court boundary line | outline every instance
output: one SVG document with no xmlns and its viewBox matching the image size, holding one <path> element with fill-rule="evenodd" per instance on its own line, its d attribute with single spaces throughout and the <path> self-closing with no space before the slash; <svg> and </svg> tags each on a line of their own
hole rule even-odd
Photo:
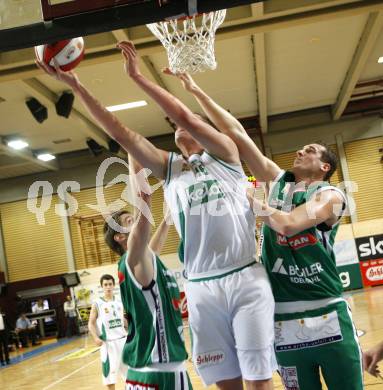
<svg viewBox="0 0 383 390">
<path fill-rule="evenodd" d="M 95 359 L 83 366 L 73 371 L 68 374 L 45 387 L 41 390 L 47 390 L 60 383 L 66 379 L 70 377 L 76 373 L 89 366 L 95 362 L 100 360 L 97 358 Z"/>
</svg>

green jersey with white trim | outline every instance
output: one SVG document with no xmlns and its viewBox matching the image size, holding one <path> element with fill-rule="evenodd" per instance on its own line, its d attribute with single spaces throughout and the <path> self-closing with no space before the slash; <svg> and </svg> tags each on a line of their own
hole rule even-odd
<svg viewBox="0 0 383 390">
<path fill-rule="evenodd" d="M 167 175 L 164 187 L 164 195 L 171 212 L 176 229 L 181 239 L 180 259 L 184 262 L 188 280 L 216 277 L 245 266 L 254 261 L 256 257 L 255 224 L 255 218 L 246 196 L 247 179 L 241 165 L 227 163 L 204 151 L 201 155 L 193 154 L 187 161 L 180 155 L 170 152 L 168 162 Z"/>
<path fill-rule="evenodd" d="M 292 236 L 283 236 L 264 224 L 262 234 L 262 260 L 268 273 L 276 302 L 307 301 L 340 296 L 343 289 L 337 270 L 333 245 L 339 224 L 339 220 L 331 228 L 324 223 L 312 227 Z M 271 187 L 268 202 L 271 207 L 288 212 L 292 209 L 305 203 L 322 191 L 333 190 L 341 194 L 344 200 L 343 211 L 346 204 L 346 198 L 342 191 L 326 182 L 320 182 L 314 183 L 307 188 L 295 183 L 294 173 L 281 171 Z"/>
<path fill-rule="evenodd" d="M 124 315 L 123 306 L 121 302 L 114 297 L 113 299 L 108 301 L 101 297 L 95 300 L 95 303 L 97 311 L 97 324 L 100 338 L 105 341 L 109 341 L 119 339 L 126 336 L 126 332 L 124 326 Z"/>
<path fill-rule="evenodd" d="M 128 334 L 123 354 L 123 361 L 130 367 L 137 368 L 149 366 L 155 363 L 183 362 L 187 357 L 183 335 L 183 326 L 180 309 L 180 294 L 177 283 L 171 271 L 168 270 L 157 256 L 153 253 L 154 278 L 148 287 L 142 287 L 135 278 L 128 264 L 128 252 L 119 260 L 118 271 L 122 301 L 128 316 Z"/>
</svg>

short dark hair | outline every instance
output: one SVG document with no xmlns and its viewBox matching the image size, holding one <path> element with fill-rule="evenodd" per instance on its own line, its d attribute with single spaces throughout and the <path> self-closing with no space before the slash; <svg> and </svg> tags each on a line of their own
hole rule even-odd
<svg viewBox="0 0 383 390">
<path fill-rule="evenodd" d="M 336 170 L 337 168 L 338 162 L 338 158 L 335 152 L 331 150 L 328 146 L 322 143 L 318 143 L 324 148 L 321 153 L 321 161 L 322 161 L 329 164 L 330 166 L 330 170 L 326 173 L 324 177 L 324 181 L 328 181 Z"/>
<path fill-rule="evenodd" d="M 105 274 L 101 276 L 100 280 L 100 284 L 101 286 L 103 285 L 103 281 L 108 280 L 112 280 L 114 286 L 115 284 L 115 280 L 113 276 L 109 274 Z"/>
<path fill-rule="evenodd" d="M 130 214 L 128 211 L 124 210 L 119 210 L 121 211 L 114 212 L 106 222 L 105 221 L 104 228 L 104 239 L 109 248 L 113 250 L 113 251 L 121 256 L 124 254 L 124 250 L 122 246 L 117 242 L 115 241 L 114 236 L 118 232 L 111 227 L 109 223 L 110 219 L 112 219 L 119 225 L 121 225 L 121 216 L 125 214 Z"/>
</svg>

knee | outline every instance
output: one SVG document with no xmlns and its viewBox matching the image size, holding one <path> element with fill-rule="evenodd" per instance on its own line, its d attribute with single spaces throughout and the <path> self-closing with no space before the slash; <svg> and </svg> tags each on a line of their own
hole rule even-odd
<svg viewBox="0 0 383 390">
<path fill-rule="evenodd" d="M 245 380 L 246 388 L 246 390 L 272 390 L 273 388 L 273 384 L 272 379 L 268 379 L 264 380 L 259 380 L 249 381 Z"/>
</svg>

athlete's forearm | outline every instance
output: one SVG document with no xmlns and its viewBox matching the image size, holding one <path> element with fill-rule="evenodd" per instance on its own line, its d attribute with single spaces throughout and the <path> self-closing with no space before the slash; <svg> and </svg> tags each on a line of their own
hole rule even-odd
<svg viewBox="0 0 383 390">
<path fill-rule="evenodd" d="M 231 114 L 217 103 L 204 91 L 197 85 L 193 81 L 193 87 L 190 88 L 190 91 L 208 117 L 220 131 L 230 137 L 236 144 L 240 153 L 241 159 L 245 161 L 252 174 L 256 176 L 261 182 L 268 182 L 274 179 L 277 175 L 280 169 L 275 163 L 270 160 L 262 153 L 243 127 L 241 123 Z"/>
<path fill-rule="evenodd" d="M 222 132 L 227 135 L 232 137 L 238 134 L 247 134 L 245 130 L 239 121 L 235 117 L 222 107 L 218 104 L 204 91 L 198 86 L 192 89 L 191 92 L 205 113 L 214 125 Z"/>
<path fill-rule="evenodd" d="M 151 202 L 150 187 L 145 177 L 139 176 L 142 182 L 138 183 L 138 174 L 143 167 L 129 155 L 129 161 L 131 172 L 130 178 L 133 195 L 136 197 L 135 202 L 136 208 L 140 208 L 136 212 L 136 219 L 129 235 L 127 244 L 129 251 L 128 262 L 137 280 L 145 285 L 152 280 L 153 272 L 153 267 L 151 261 L 151 256 L 149 255 L 148 246 L 150 238 L 151 228 L 151 222 L 148 218 L 152 219 L 151 210 Z"/>
<path fill-rule="evenodd" d="M 296 208 L 290 212 L 286 212 L 272 208 L 265 202 L 260 202 L 254 199 L 253 200 L 253 206 L 254 212 L 260 219 L 263 222 L 271 228 L 281 234 L 287 236 L 291 236 L 299 233 L 307 229 L 320 224 L 329 220 L 332 216 L 333 202 L 326 200 L 308 202 Z"/>
<path fill-rule="evenodd" d="M 257 216 L 260 220 L 272 229 L 281 234 L 288 236 L 292 234 L 293 223 L 288 213 L 283 212 L 275 209 L 269 206 L 265 203 L 263 203 L 260 211 L 255 209 L 255 213 L 259 213 Z"/>
<path fill-rule="evenodd" d="M 95 324 L 90 321 L 88 323 L 88 328 L 89 332 L 95 341 L 101 340 L 100 339 L 100 337 L 98 336 Z"/>
<path fill-rule="evenodd" d="M 150 80 L 140 74 L 133 78 L 133 79 L 152 99 L 156 101 L 169 117 L 178 124 L 186 128 L 189 124 L 188 120 L 188 116 L 194 115 L 182 102 L 167 91 L 154 83 Z"/>
<path fill-rule="evenodd" d="M 152 98 L 156 101 L 169 117 L 181 127 L 188 131 L 203 147 L 213 154 L 225 161 L 231 163 L 239 163 L 238 149 L 230 138 L 222 134 L 198 117 L 185 105 L 181 101 L 165 90 L 144 77 L 141 73 L 133 77 L 133 80 Z"/>
<path fill-rule="evenodd" d="M 168 234 L 170 226 L 166 221 L 165 217 L 153 235 L 150 241 L 149 246 L 154 253 L 159 256 L 166 241 Z"/>
<path fill-rule="evenodd" d="M 107 134 L 115 140 L 131 155 L 144 166 L 150 169 L 156 177 L 163 178 L 165 175 L 165 170 L 166 166 L 165 155 L 153 145 L 144 137 L 124 125 L 111 113 L 80 83 L 74 88 L 74 92 L 78 95 L 89 112 L 103 128 Z"/>
</svg>

